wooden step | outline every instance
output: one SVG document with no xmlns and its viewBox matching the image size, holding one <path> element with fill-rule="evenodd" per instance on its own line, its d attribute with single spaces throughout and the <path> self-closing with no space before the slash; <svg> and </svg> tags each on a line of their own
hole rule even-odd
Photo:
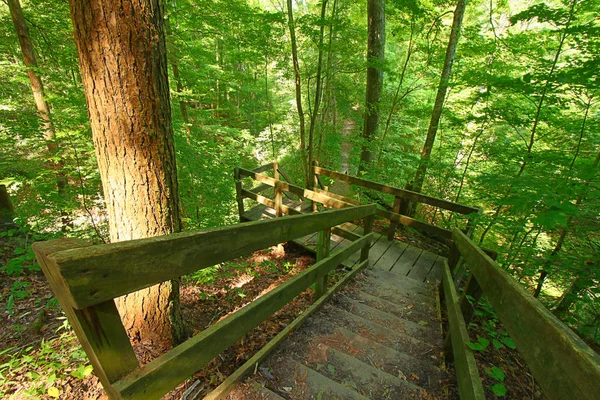
<svg viewBox="0 0 600 400">
<path fill-rule="evenodd" d="M 394 376 L 408 381 L 421 387 L 426 389 L 438 387 L 440 381 L 443 377 L 443 372 L 428 357 L 424 360 L 417 358 L 408 355 L 361 336 L 345 328 L 340 327 L 329 337 L 320 339 L 321 343 L 325 346 L 331 347 L 337 350 L 354 357 L 363 362 Z"/>
<path fill-rule="evenodd" d="M 311 368 L 318 368 L 318 372 L 327 378 L 351 389 L 370 399 L 402 399 L 414 396 L 419 393 L 419 388 L 411 383 L 361 361 L 354 357 L 339 351 L 331 347 L 325 349 L 327 359 L 325 363 L 321 364 L 317 363 L 309 363 Z"/>
<path fill-rule="evenodd" d="M 335 327 L 343 327 L 359 335 L 382 344 L 393 349 L 415 357 L 421 356 L 424 354 L 433 354 L 435 361 L 439 356 L 439 347 L 405 334 L 400 333 L 338 307 L 328 305 L 323 308 L 328 311 L 334 317 L 330 318 L 330 323 Z"/>
<path fill-rule="evenodd" d="M 438 333 L 430 326 L 429 322 L 423 321 L 418 323 L 402 318 L 396 316 L 387 312 L 374 308 L 345 296 L 339 296 L 336 300 L 337 306 L 356 315 L 401 334 L 407 335 L 422 341 L 432 344 L 438 344 L 440 338 Z M 440 328 L 438 326 L 433 328 Z"/>
<path fill-rule="evenodd" d="M 277 377 L 278 381 L 276 390 L 286 398 L 295 399 L 312 399 L 353 400 L 368 400 L 368 398 L 363 396 L 353 389 L 337 382 L 293 359 L 289 358 L 282 358 L 272 365 L 273 375 Z"/>
<path fill-rule="evenodd" d="M 407 297 L 397 296 L 394 303 L 362 291 L 352 292 L 348 291 L 347 296 L 355 300 L 377 309 L 387 312 L 400 318 L 406 319 L 416 323 L 423 321 L 428 322 L 432 327 L 440 323 L 437 310 L 433 305 L 425 304 L 415 301 Z"/>
</svg>

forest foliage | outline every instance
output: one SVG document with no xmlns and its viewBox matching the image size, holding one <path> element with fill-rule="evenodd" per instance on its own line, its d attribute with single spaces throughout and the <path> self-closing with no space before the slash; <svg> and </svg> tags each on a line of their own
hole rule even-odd
<svg viewBox="0 0 600 400">
<path fill-rule="evenodd" d="M 500 254 L 498 263 L 534 292 L 537 286 L 542 300 L 585 338 L 600 342 L 600 184 L 599 180 L 600 140 L 599 76 L 600 66 L 600 4 L 597 0 L 531 1 L 474 1 L 468 2 L 437 138 L 428 162 L 423 193 L 482 208 L 474 238 Z M 252 167 L 277 160 L 296 183 L 304 182 L 306 149 L 301 148 L 287 10 L 283 1 L 241 0 L 181 0 L 166 2 L 167 46 L 180 194 L 185 230 L 236 223 L 233 167 Z M 74 236 L 97 242 L 108 240 L 106 218 L 67 2 L 54 0 L 30 0 L 21 2 L 37 57 L 37 72 L 43 80 L 59 147 L 57 154 L 48 153 L 17 38 L 7 5 L 0 2 L 0 182 L 7 185 L 15 207 L 15 223 L 23 230 L 45 237 Z M 293 2 L 304 110 L 309 124 L 314 125 L 313 155 L 323 166 L 357 175 L 360 156 L 367 66 L 366 50 L 367 38 L 366 1 L 329 0 L 322 19 L 322 2 L 301 0 Z M 445 54 L 455 3 L 441 0 L 421 1 L 389 0 L 386 5 L 386 45 L 378 138 L 369 143 L 375 158 L 365 174 L 372 179 L 401 188 L 411 182 L 417 170 Z M 16 277 L 33 268 L 30 249 L 21 249 L 3 272 Z M 453 218 L 424 208 L 416 210 L 420 218 L 450 227 Z M 60 164 L 68 186 L 59 194 L 51 165 Z M 320 109 L 313 115 L 319 57 L 322 61 Z"/>
</svg>

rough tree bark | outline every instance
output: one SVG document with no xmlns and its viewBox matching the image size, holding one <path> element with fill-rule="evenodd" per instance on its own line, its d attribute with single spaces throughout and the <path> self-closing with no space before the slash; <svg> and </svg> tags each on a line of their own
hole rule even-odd
<svg viewBox="0 0 600 400">
<path fill-rule="evenodd" d="M 368 20 L 368 44 L 367 57 L 368 61 L 366 91 L 365 115 L 364 119 L 363 138 L 363 143 L 360 158 L 359 171 L 364 171 L 373 160 L 373 154 L 372 143 L 377 135 L 379 123 L 379 105 L 383 87 L 383 68 L 385 44 L 385 0 L 368 0 L 367 8 Z"/>
<path fill-rule="evenodd" d="M 50 108 L 48 102 L 46 101 L 44 88 L 42 80 L 36 71 L 38 66 L 36 57 L 29 31 L 19 0 L 7 0 L 11 15 L 19 41 L 23 57 L 23 62 L 27 69 L 27 73 L 38 114 L 42 122 L 43 135 L 50 158 L 52 158 L 58 153 L 58 145 L 56 141 L 56 132 L 52 121 Z M 59 195 L 63 193 L 67 183 L 66 177 L 62 171 L 63 164 L 59 162 L 51 162 L 49 167 L 55 171 Z"/>
<path fill-rule="evenodd" d="M 167 234 L 179 231 L 181 227 L 169 92 L 165 40 L 163 29 L 163 11 L 159 0 L 69 0 L 83 82 L 96 152 L 109 218 L 110 237 L 113 242 Z M 173 339 L 177 342 L 183 339 L 186 333 L 179 307 L 179 283 L 173 280 L 120 298 L 117 302 L 126 328 L 133 340 Z"/>
</svg>

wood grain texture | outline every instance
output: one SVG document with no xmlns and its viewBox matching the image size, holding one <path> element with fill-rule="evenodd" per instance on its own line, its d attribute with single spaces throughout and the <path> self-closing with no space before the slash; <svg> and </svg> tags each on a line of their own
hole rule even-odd
<svg viewBox="0 0 600 400">
<path fill-rule="evenodd" d="M 303 313 L 287 326 L 258 352 L 238 369 L 216 388 L 203 399 L 206 400 L 215 400 L 224 398 L 234 386 L 235 384 L 239 382 L 253 370 L 255 369 L 257 364 L 263 360 L 285 339 L 295 330 L 299 328 L 305 320 L 322 306 L 331 296 L 351 279 L 359 272 L 367 266 L 367 260 L 354 267 L 332 287 Z"/>
<path fill-rule="evenodd" d="M 375 204 L 322 212 L 315 214 L 289 216 L 272 220 L 256 221 L 230 226 L 116 243 L 63 251 L 55 253 L 50 256 L 59 267 L 59 271 L 67 287 L 71 304 L 75 308 L 81 308 L 99 303 L 168 280 L 274 245 L 346 222 L 372 215 L 375 211 Z"/>
<path fill-rule="evenodd" d="M 476 362 L 472 351 L 465 343 L 470 341 L 465 322 L 460 311 L 457 295 L 448 265 L 446 262 L 443 269 L 442 278 L 445 301 L 448 314 L 450 338 L 460 396 L 461 399 L 470 400 L 480 400 L 485 399 L 484 390 L 482 386 Z"/>
<path fill-rule="evenodd" d="M 398 188 L 385 185 L 375 182 L 352 176 L 343 174 L 320 167 L 315 167 L 315 173 L 343 181 L 351 184 L 355 184 L 366 188 L 394 195 L 399 197 L 426 204 L 463 214 L 477 213 L 480 209 L 473 207 L 467 206 L 455 203 L 445 200 Z"/>
<path fill-rule="evenodd" d="M 112 300 L 90 307 L 78 310 L 71 307 L 71 303 L 67 296 L 68 290 L 58 271 L 58 267 L 51 258 L 52 254 L 58 251 L 77 248 L 89 248 L 88 244 L 80 240 L 72 239 L 61 239 L 51 241 L 34 243 L 32 246 L 38 262 L 65 314 L 94 369 L 95 374 L 99 378 L 110 398 L 118 398 L 111 384 L 137 368 L 138 362 L 122 323 L 115 304 Z"/>
<path fill-rule="evenodd" d="M 550 399 L 596 399 L 600 390 L 600 356 L 548 310 L 544 305 L 532 296 L 504 270 L 500 268 L 485 252 L 476 245 L 460 230 L 454 228 L 453 237 L 457 247 L 492 305 L 545 394 Z"/>
<path fill-rule="evenodd" d="M 289 302 L 300 293 L 314 283 L 316 279 L 326 274 L 351 254 L 357 251 L 372 240 L 373 235 L 369 234 L 349 246 L 334 253 L 329 257 L 317 263 L 268 293 L 163 355 L 157 358 L 113 385 L 123 399 L 158 399 L 178 384 L 203 367 L 215 357 L 260 323 Z"/>
</svg>

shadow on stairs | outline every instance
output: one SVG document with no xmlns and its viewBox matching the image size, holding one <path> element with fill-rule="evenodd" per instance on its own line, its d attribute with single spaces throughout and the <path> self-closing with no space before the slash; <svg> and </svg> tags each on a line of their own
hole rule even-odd
<svg viewBox="0 0 600 400">
<path fill-rule="evenodd" d="M 329 301 L 299 329 L 288 337 L 278 350 L 257 367 L 254 374 L 235 387 L 226 399 L 367 399 L 442 398 L 444 377 L 440 368 L 443 362 L 441 329 L 439 315 L 436 305 L 437 287 L 393 272 L 375 269 L 364 271 Z"/>
</svg>

